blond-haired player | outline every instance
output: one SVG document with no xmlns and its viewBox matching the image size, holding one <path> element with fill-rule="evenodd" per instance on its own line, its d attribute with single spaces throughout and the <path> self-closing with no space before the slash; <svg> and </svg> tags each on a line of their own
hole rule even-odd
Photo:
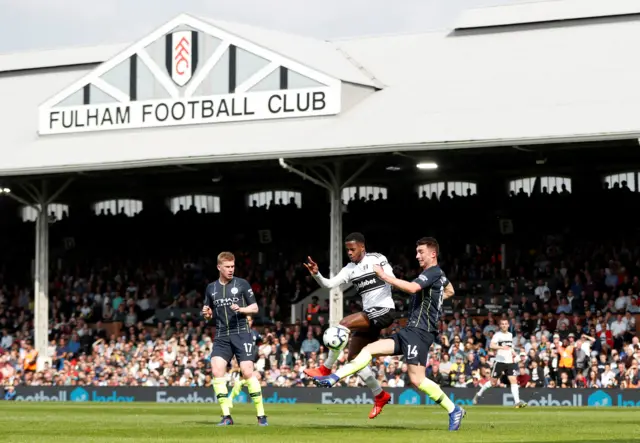
<svg viewBox="0 0 640 443">
<path fill-rule="evenodd" d="M 250 395 L 256 407 L 258 424 L 262 426 L 267 426 L 267 419 L 265 415 L 260 383 L 253 374 L 255 346 L 247 316 L 258 312 L 258 307 L 252 289 L 247 281 L 234 276 L 235 266 L 235 256 L 229 252 L 223 252 L 218 255 L 217 266 L 220 273 L 219 279 L 206 287 L 204 305 L 202 312 L 205 319 L 210 320 L 215 316 L 216 330 L 211 358 L 214 390 L 223 414 L 220 426 L 234 425 L 230 412 L 230 401 L 224 376 L 229 362 L 235 356 L 240 366 L 242 377 L 245 381 Z"/>
</svg>

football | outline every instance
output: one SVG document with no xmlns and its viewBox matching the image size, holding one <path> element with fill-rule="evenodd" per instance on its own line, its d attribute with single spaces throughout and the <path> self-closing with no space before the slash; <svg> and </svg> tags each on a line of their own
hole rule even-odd
<svg viewBox="0 0 640 443">
<path fill-rule="evenodd" d="M 346 345 L 348 341 L 349 337 L 349 333 L 347 329 L 340 326 L 334 326 L 336 327 L 331 327 L 326 330 L 323 336 L 323 341 L 326 347 L 333 350 L 342 350 Z"/>
</svg>

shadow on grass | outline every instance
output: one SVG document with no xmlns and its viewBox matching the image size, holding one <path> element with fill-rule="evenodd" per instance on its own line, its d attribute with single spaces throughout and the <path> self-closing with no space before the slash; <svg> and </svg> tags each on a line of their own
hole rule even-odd
<svg viewBox="0 0 640 443">
<path fill-rule="evenodd" d="M 449 433 L 446 427 L 440 425 L 416 427 L 409 428 L 399 425 L 341 425 L 337 424 L 317 425 L 285 425 L 279 424 L 271 427 L 282 429 L 298 429 L 302 427 L 307 430 L 320 430 L 353 431 L 355 427 L 360 430 L 364 430 L 376 432 L 383 430 L 389 430 L 393 431 L 397 434 L 408 433 L 414 433 L 417 431 L 439 431 L 445 433 Z M 571 440 L 563 439 L 561 443 L 613 443 L 640 443 L 640 436 L 637 437 L 630 437 L 623 439 L 616 438 L 614 439 L 579 439 Z M 217 427 L 218 421 L 194 421 L 183 423 L 186 424 Z M 240 428 L 257 427 L 256 423 L 243 421 L 237 422 L 232 426 Z M 540 440 L 529 441 L 521 440 L 514 440 L 515 442 L 524 443 L 542 443 L 556 441 L 555 440 Z M 468 435 L 469 439 L 469 443 L 476 441 L 473 435 Z M 463 428 L 459 434 L 466 434 Z M 486 436 L 483 436 L 481 440 L 486 442 Z M 626 421 L 629 423 L 638 423 L 631 421 Z"/>
<path fill-rule="evenodd" d="M 407 428 L 406 426 L 396 425 L 338 425 L 332 424 L 320 425 L 306 424 L 302 426 L 298 424 L 284 425 L 279 424 L 272 427 L 296 429 L 321 429 L 325 430 L 330 429 L 343 430 L 356 428 L 361 429 L 382 430 L 380 429 L 400 431 L 401 430 L 409 431 L 424 430 L 431 430 L 442 429 L 442 427 L 435 427 L 431 428 L 427 427 L 415 428 Z M 194 421 L 190 422 L 183 422 L 186 424 L 208 426 L 217 426 L 220 421 Z M 244 420 L 240 421 L 236 421 L 233 426 L 243 427 L 254 426 L 258 425 L 254 422 L 248 422 Z"/>
</svg>

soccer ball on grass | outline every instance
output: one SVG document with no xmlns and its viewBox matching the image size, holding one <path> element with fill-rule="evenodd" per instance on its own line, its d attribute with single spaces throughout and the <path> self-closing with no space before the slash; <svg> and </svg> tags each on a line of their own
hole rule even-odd
<svg viewBox="0 0 640 443">
<path fill-rule="evenodd" d="M 335 327 L 330 327 L 324 332 L 323 337 L 323 341 L 326 347 L 332 350 L 340 351 L 344 348 L 348 342 L 349 337 L 349 333 L 347 329 L 343 327 L 339 326 L 333 326 Z"/>
</svg>

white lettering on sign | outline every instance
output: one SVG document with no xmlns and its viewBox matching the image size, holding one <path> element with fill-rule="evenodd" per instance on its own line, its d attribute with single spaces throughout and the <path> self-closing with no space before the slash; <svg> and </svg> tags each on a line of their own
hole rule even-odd
<svg viewBox="0 0 640 443">
<path fill-rule="evenodd" d="M 215 123 L 329 115 L 334 115 L 340 113 L 341 103 L 340 88 L 318 88 L 278 91 L 253 92 L 244 94 L 234 94 L 192 98 L 128 102 L 40 109 L 39 122 L 39 135 L 122 129 L 174 126 L 196 124 Z"/>
</svg>

